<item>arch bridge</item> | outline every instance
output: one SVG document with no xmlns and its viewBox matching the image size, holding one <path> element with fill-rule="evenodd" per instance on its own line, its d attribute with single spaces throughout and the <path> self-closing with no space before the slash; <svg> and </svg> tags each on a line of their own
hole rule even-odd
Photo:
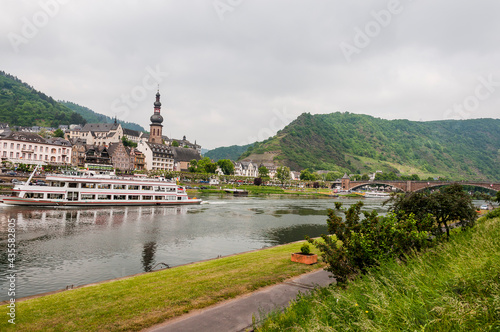
<svg viewBox="0 0 500 332">
<path fill-rule="evenodd" d="M 352 181 L 348 179 L 342 178 L 342 189 L 346 190 L 350 190 L 358 188 L 367 185 L 380 185 L 391 186 L 405 192 L 414 192 L 422 190 L 428 188 L 450 185 L 456 183 L 463 185 L 467 185 L 471 186 L 480 187 L 496 191 L 500 191 L 500 183 L 490 182 L 464 181 L 459 182 L 455 181 L 376 181 Z"/>
</svg>

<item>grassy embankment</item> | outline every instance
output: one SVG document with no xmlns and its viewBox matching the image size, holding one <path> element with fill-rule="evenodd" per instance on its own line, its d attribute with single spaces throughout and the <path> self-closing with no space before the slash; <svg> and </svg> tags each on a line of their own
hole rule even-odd
<svg viewBox="0 0 500 332">
<path fill-rule="evenodd" d="M 392 262 L 385 264 L 362 278 L 349 284 L 346 290 L 335 288 L 324 288 L 312 295 L 300 298 L 283 313 L 274 313 L 264 322 L 259 331 L 391 331 L 500 331 L 500 210 L 496 209 L 496 219 L 481 218 L 474 230 L 467 232 L 455 232 L 450 241 L 411 258 L 407 264 Z"/>
<path fill-rule="evenodd" d="M 296 195 L 319 196 L 331 196 L 333 191 L 332 189 L 324 188 L 320 188 L 316 189 L 312 188 L 306 188 L 296 189 L 284 188 L 277 186 L 267 186 L 245 185 L 241 185 L 237 187 L 233 187 L 232 185 L 225 185 L 221 186 L 207 186 L 207 189 L 188 189 L 188 194 L 193 195 L 198 192 L 209 193 L 225 193 L 223 189 L 234 189 L 232 188 L 242 189 L 248 191 L 250 195 L 269 194 Z M 346 194 L 341 196 L 357 197 L 357 194 Z"/>
<path fill-rule="evenodd" d="M 311 266 L 290 262 L 290 253 L 300 251 L 300 242 L 192 264 L 133 277 L 75 289 L 16 303 L 16 325 L 8 324 L 5 305 L 0 308 L 0 331 L 12 330 L 21 331 L 120 331 L 139 330 L 183 314 L 195 309 L 203 308 L 221 301 L 254 291 L 259 288 L 281 282 L 288 278 L 320 268 L 320 264 Z"/>
</svg>

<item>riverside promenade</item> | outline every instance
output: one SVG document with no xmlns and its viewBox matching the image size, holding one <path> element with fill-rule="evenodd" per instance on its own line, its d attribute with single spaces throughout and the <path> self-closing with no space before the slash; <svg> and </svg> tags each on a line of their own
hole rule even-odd
<svg viewBox="0 0 500 332">
<path fill-rule="evenodd" d="M 144 330 L 148 332 L 200 332 L 251 331 L 253 321 L 258 322 L 262 315 L 278 309 L 282 309 L 288 306 L 291 300 L 294 300 L 299 293 L 307 293 L 317 287 L 323 287 L 328 285 L 334 281 L 330 273 L 321 269 L 289 279 L 282 283 L 270 286 L 246 295 L 200 310 L 194 311 L 190 313 Z"/>
</svg>

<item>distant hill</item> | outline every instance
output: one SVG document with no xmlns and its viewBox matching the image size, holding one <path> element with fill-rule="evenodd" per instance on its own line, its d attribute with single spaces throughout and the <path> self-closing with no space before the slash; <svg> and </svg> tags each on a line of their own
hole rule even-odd
<svg viewBox="0 0 500 332">
<path fill-rule="evenodd" d="M 203 155 L 213 160 L 217 161 L 221 159 L 229 159 L 234 161 L 239 159 L 239 158 L 252 144 L 242 146 L 234 145 L 227 147 L 221 147 L 210 150 Z"/>
<path fill-rule="evenodd" d="M 240 158 L 253 160 L 272 159 L 278 164 L 289 166 L 293 170 L 309 169 L 314 170 L 328 170 L 355 173 L 366 173 L 381 170 L 385 172 L 392 171 L 403 174 L 417 174 L 422 177 L 435 176 L 444 176 L 453 179 L 500 180 L 500 119 L 445 120 L 441 121 L 417 122 L 406 120 L 386 120 L 364 115 L 336 112 L 338 113 L 313 115 L 304 113 L 274 136 L 249 148 Z"/>
<path fill-rule="evenodd" d="M 63 105 L 74 111 L 79 114 L 89 123 L 114 123 L 114 118 L 101 114 L 97 113 L 90 109 L 72 102 L 66 101 L 58 101 Z M 143 127 L 135 123 L 127 122 L 118 119 L 117 122 L 121 124 L 122 127 L 138 131 L 146 131 Z"/>
<path fill-rule="evenodd" d="M 82 116 L 56 101 L 51 97 L 46 95 L 15 77 L 0 70 L 0 122 L 5 122 L 12 126 L 37 126 L 56 127 L 59 125 L 66 125 L 74 123 L 85 124 L 86 120 Z"/>
</svg>

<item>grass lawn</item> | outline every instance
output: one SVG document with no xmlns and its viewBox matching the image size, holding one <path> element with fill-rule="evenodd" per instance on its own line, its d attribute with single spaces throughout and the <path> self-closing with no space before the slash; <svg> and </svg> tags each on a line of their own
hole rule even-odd
<svg viewBox="0 0 500 332">
<path fill-rule="evenodd" d="M 356 281 L 349 283 L 347 289 L 333 287 L 320 289 L 312 295 L 299 298 L 283 313 L 279 312 L 271 315 L 263 322 L 258 331 L 500 331 L 500 217 L 490 219 L 482 218 L 473 230 L 465 232 L 455 232 L 451 240 L 415 256 L 409 259 L 407 264 L 395 261 L 384 264 Z"/>
<path fill-rule="evenodd" d="M 12 330 L 21 331 L 123 331 L 140 330 L 195 309 L 203 308 L 221 301 L 254 291 L 259 288 L 281 282 L 288 278 L 320 268 L 318 264 L 311 266 L 290 262 L 291 253 L 300 251 L 301 242 L 271 248 L 173 268 L 129 278 L 76 289 L 20 302 L 16 302 L 16 325 L 8 324 L 6 312 L 8 308 L 4 305 L 0 311 L 0 331 Z"/>
</svg>

